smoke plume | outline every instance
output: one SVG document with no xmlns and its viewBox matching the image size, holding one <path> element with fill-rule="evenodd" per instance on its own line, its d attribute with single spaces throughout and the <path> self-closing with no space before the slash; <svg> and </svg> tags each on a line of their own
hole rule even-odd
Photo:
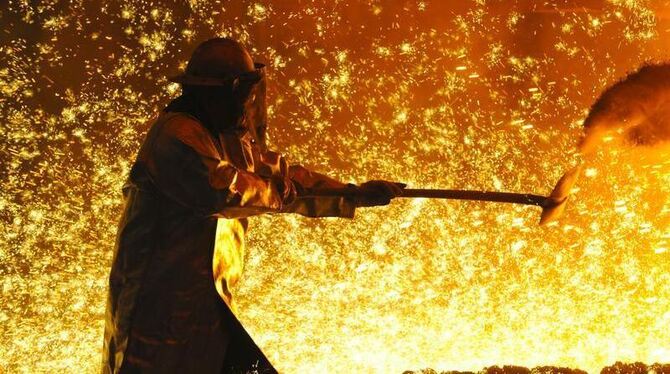
<svg viewBox="0 0 670 374">
<path fill-rule="evenodd" d="M 636 146 L 654 146 L 670 140 L 670 63 L 644 66 L 607 89 L 594 104 L 584 122 L 584 128 L 585 134 L 579 145 L 579 149 L 582 154 L 591 153 L 601 142 L 609 140 L 618 140 L 625 144 Z"/>
</svg>

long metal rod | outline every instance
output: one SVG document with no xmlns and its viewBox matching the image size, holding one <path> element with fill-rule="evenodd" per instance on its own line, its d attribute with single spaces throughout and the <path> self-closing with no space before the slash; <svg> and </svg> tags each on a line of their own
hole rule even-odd
<svg viewBox="0 0 670 374">
<path fill-rule="evenodd" d="M 518 193 L 464 190 L 432 189 L 404 189 L 402 195 L 397 197 L 410 198 L 429 198 L 484 201 L 510 203 L 528 205 L 533 205 L 543 207 L 550 205 L 551 199 L 547 197 L 539 195 Z M 312 189 L 307 191 L 305 197 L 316 196 L 341 196 L 346 197 L 351 196 L 357 192 L 348 188 L 327 188 L 323 189 Z"/>
<path fill-rule="evenodd" d="M 547 197 L 538 195 L 506 192 L 481 191 L 469 190 L 456 190 L 434 189 L 405 189 L 401 197 L 417 197 L 432 198 L 482 201 L 499 202 L 542 206 L 546 205 Z"/>
</svg>

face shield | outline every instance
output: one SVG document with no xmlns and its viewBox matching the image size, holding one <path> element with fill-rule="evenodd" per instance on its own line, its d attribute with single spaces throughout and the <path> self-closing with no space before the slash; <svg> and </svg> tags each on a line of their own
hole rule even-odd
<svg viewBox="0 0 670 374">
<path fill-rule="evenodd" d="M 250 133 L 257 144 L 264 150 L 266 142 L 266 125 L 267 121 L 266 94 L 265 65 L 261 63 L 254 63 L 254 69 L 249 71 L 232 76 L 222 77 L 200 76 L 186 73 L 170 78 L 170 81 L 182 84 L 182 87 L 195 97 L 197 102 L 201 103 L 198 110 L 201 120 L 210 123 L 213 128 L 225 135 L 240 136 L 245 133 Z"/>
<path fill-rule="evenodd" d="M 223 92 L 222 100 L 231 106 L 227 109 L 232 113 L 234 125 L 229 127 L 222 131 L 225 135 L 235 135 L 240 136 L 244 134 L 249 133 L 257 144 L 264 150 L 266 146 L 267 113 L 266 102 L 266 83 L 265 78 L 264 65 L 259 63 L 255 63 L 256 70 L 241 74 L 231 79 L 228 87 Z"/>
<path fill-rule="evenodd" d="M 230 79 L 230 85 L 233 98 L 237 99 L 242 103 L 246 103 L 254 92 L 255 86 L 262 80 L 264 71 L 264 65 L 259 63 L 255 63 L 255 68 L 253 71 L 242 73 Z"/>
</svg>

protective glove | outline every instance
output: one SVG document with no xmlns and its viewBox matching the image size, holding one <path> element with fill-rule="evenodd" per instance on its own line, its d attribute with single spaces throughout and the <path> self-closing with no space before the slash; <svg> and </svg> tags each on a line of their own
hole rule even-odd
<svg viewBox="0 0 670 374">
<path fill-rule="evenodd" d="M 392 182 L 381 180 L 374 180 L 363 183 L 359 186 L 354 186 L 355 190 L 353 197 L 356 206 L 361 207 L 367 207 L 388 205 L 393 198 L 402 195 L 402 190 L 405 188 L 406 184 Z"/>
</svg>

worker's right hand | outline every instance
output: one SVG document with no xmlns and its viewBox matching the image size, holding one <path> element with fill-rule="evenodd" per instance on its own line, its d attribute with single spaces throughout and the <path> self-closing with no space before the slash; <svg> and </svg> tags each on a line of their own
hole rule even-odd
<svg viewBox="0 0 670 374">
<path fill-rule="evenodd" d="M 297 185 L 287 176 L 281 175 L 274 175 L 271 177 L 271 181 L 275 186 L 281 197 L 282 201 L 282 206 L 286 206 L 292 204 L 296 199 L 298 195 Z"/>
<path fill-rule="evenodd" d="M 356 187 L 356 191 L 354 195 L 355 204 L 360 207 L 367 207 L 388 205 L 393 198 L 402 195 L 402 191 L 405 186 L 404 184 L 380 180 L 373 180 L 364 183 Z"/>
</svg>

